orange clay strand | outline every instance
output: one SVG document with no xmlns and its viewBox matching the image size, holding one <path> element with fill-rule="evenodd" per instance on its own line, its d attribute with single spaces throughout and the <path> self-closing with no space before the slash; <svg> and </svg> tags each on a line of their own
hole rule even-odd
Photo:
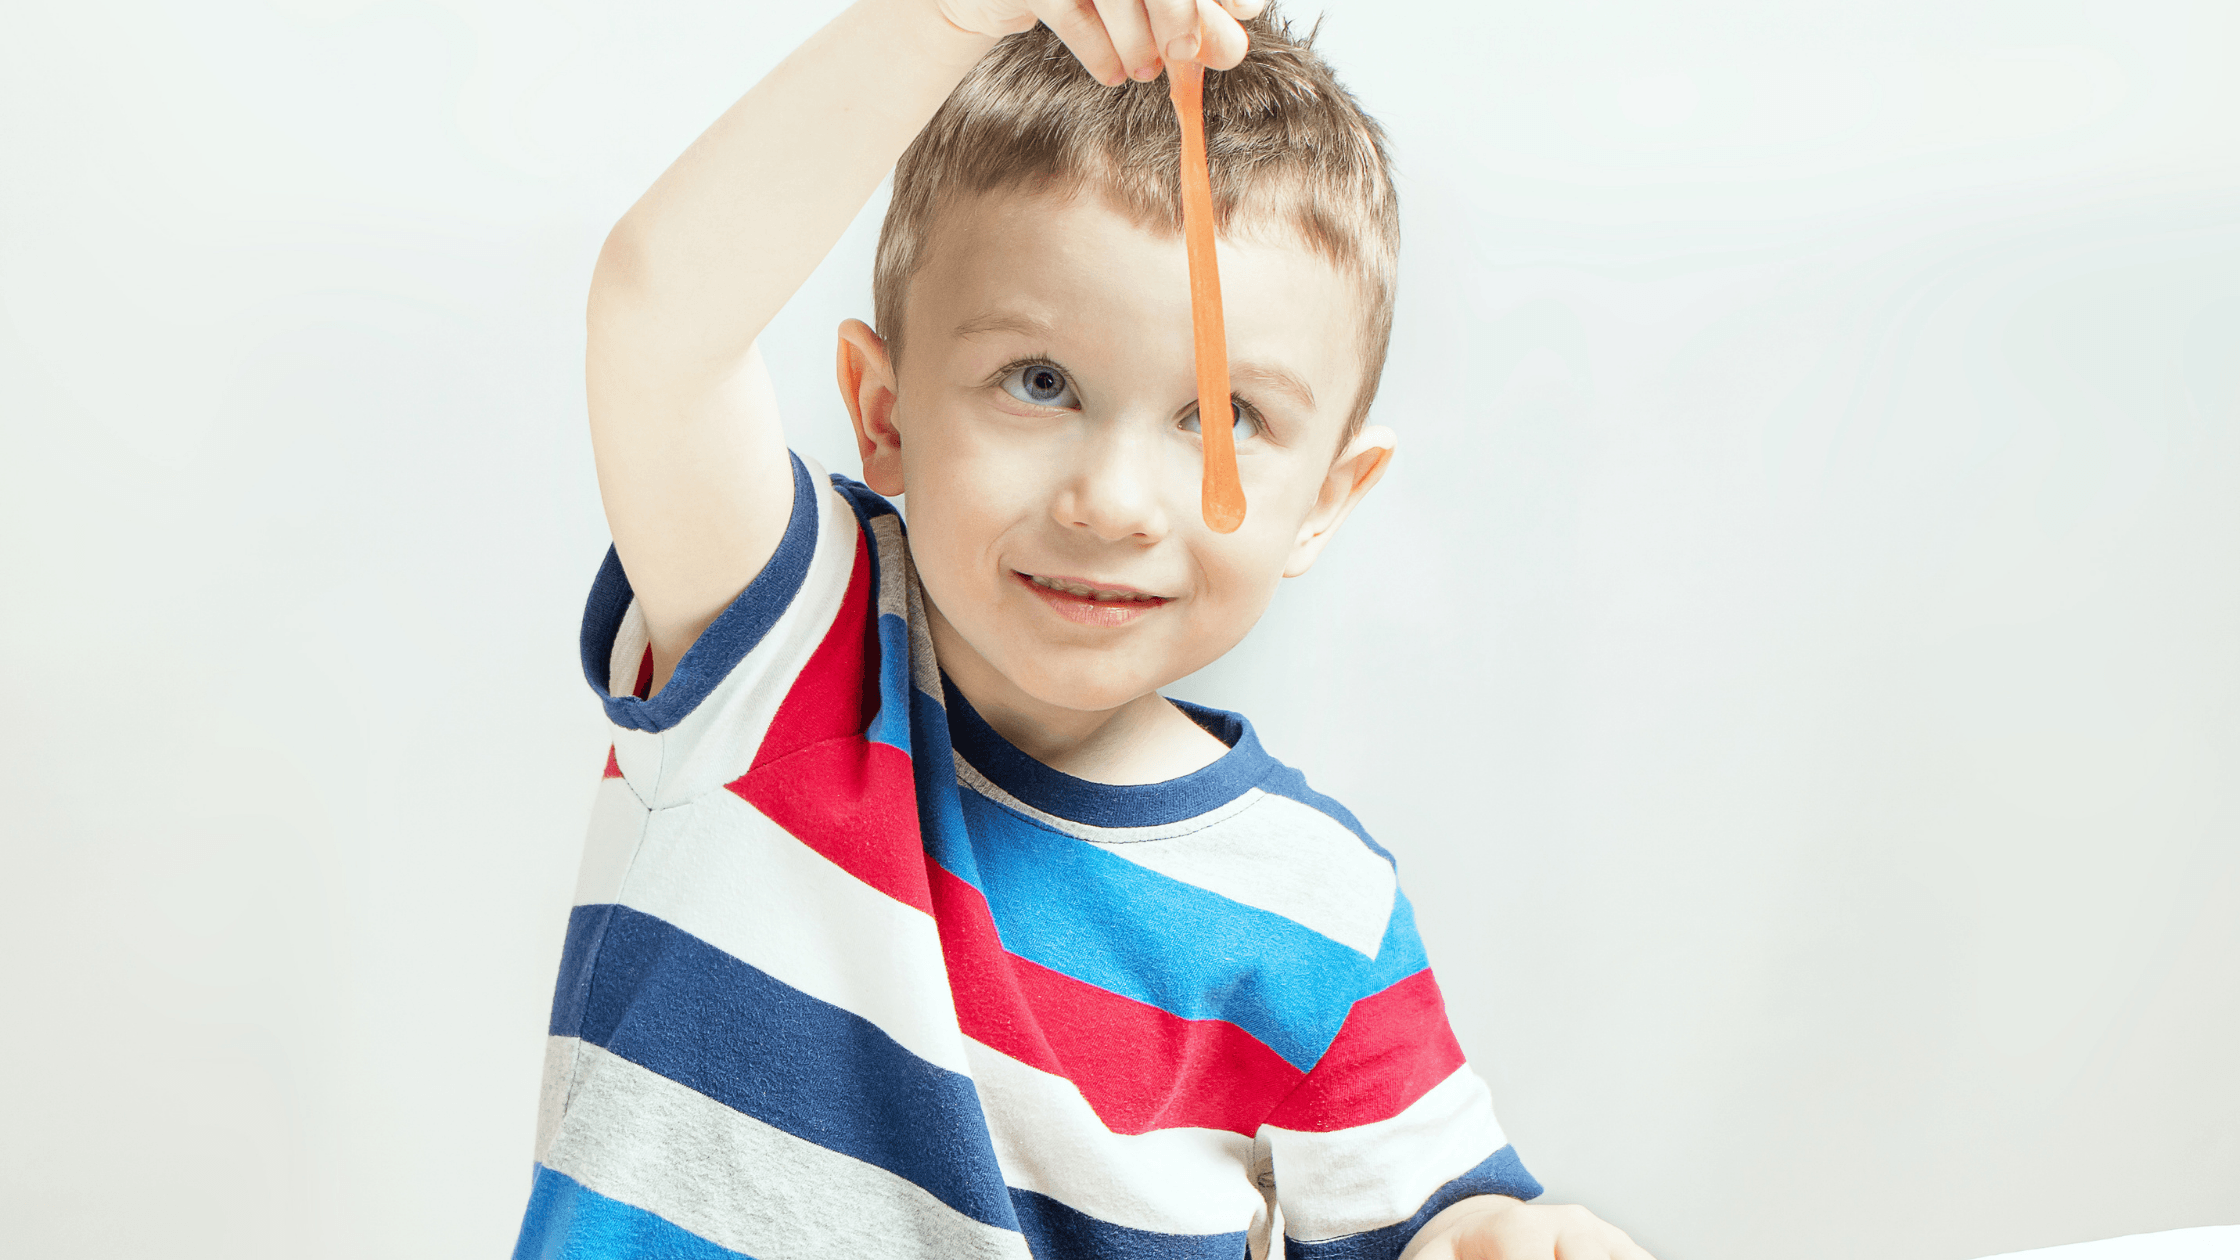
<svg viewBox="0 0 2240 1260">
<path fill-rule="evenodd" d="M 1246 505 L 1238 475 L 1232 426 L 1234 422 L 1215 246 L 1215 232 L 1202 107 L 1204 65 L 1196 62 L 1170 62 L 1167 66 L 1170 92 L 1181 130 L 1180 183 L 1189 278 L 1199 414 L 1203 451 L 1201 510 L 1206 526 L 1219 533 L 1234 533 L 1244 520 Z"/>
</svg>

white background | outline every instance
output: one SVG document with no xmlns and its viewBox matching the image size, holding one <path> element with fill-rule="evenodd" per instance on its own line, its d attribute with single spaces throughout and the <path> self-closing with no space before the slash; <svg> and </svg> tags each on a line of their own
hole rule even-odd
<svg viewBox="0 0 2240 1260">
<path fill-rule="evenodd" d="M 1175 692 L 1234 707 L 1399 854 L 1459 1028 L 1530 1168 L 1671 1260 L 1940 1259 L 2240 1218 L 2240 263 L 2240 9 L 2227 0 L 1729 0 L 1415 5 L 1332 0 L 1323 45 L 1395 140 L 1408 233 L 1397 341 L 1377 416 L 1404 434 L 1398 465 L 1317 572 L 1288 588 L 1243 649 Z M 0 1252 L 29 1257 L 485 1257 L 506 1254 L 525 1198 L 543 1027 L 582 827 L 606 741 L 575 664 L 576 615 L 604 541 L 581 412 L 581 298 L 604 228 L 703 124 L 828 13 L 763 4 L 379 3 L 7 4 L 0 26 L 0 695 L 0 949 Z M 766 340 L 798 444 L 837 470 L 855 467 L 827 367 L 836 320 L 865 313 L 876 204 Z"/>
</svg>

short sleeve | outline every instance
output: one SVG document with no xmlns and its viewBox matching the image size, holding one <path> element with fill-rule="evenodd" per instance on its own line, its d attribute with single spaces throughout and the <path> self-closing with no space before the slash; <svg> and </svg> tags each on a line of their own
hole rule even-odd
<svg viewBox="0 0 2240 1260">
<path fill-rule="evenodd" d="M 1529 1200 L 1542 1192 L 1502 1133 L 1484 1082 L 1471 1070 L 1450 1028 L 1441 994 L 1425 959 L 1406 898 L 1396 895 L 1373 990 L 1353 1003 L 1336 1037 L 1298 1086 L 1272 1111 L 1258 1134 L 1267 1149 L 1284 1224 L 1288 1255 L 1298 1260 L 1393 1260 L 1431 1217 L 1464 1197 L 1494 1193 Z"/>
<path fill-rule="evenodd" d="M 651 809 L 679 804 L 736 779 L 751 767 L 793 683 L 825 640 L 835 634 L 861 636 L 863 629 L 836 626 L 852 586 L 862 586 L 868 560 L 856 514 L 819 470 L 795 454 L 793 505 L 785 533 L 763 570 L 697 638 L 659 693 L 644 697 L 648 634 L 618 556 L 610 547 L 587 602 L 581 634 L 583 672 L 615 727 L 614 767 Z"/>
</svg>

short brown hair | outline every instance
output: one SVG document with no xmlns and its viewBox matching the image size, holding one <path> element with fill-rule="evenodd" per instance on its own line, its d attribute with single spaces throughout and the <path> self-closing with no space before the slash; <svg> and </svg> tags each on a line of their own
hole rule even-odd
<svg viewBox="0 0 2240 1260">
<path fill-rule="evenodd" d="M 1097 193 L 1144 228 L 1180 233 L 1182 222 L 1178 175 L 1180 134 L 1164 78 L 1107 88 L 1092 79 L 1055 35 L 1040 25 L 1002 39 L 960 83 L 898 161 L 873 273 L 875 320 L 890 346 L 899 353 L 906 291 L 941 209 L 961 199 L 1016 188 Z M 1385 136 L 1311 47 L 1314 31 L 1297 38 L 1272 5 L 1245 24 L 1251 50 L 1235 69 L 1205 73 L 1204 110 L 1216 225 L 1225 232 L 1233 220 L 1279 225 L 1363 287 L 1363 376 L 1339 449 L 1361 429 L 1381 372 L 1392 325 L 1399 225 Z"/>
</svg>

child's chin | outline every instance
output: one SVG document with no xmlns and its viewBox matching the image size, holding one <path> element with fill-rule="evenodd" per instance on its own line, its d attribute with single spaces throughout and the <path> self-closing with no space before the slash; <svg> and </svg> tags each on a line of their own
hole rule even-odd
<svg viewBox="0 0 2240 1260">
<path fill-rule="evenodd" d="M 1042 662 L 1008 675 L 1012 682 L 1037 700 L 1057 707 L 1089 712 L 1112 710 L 1155 690 L 1162 682 L 1137 668 L 1138 662 L 1097 661 L 1092 659 Z"/>
</svg>

